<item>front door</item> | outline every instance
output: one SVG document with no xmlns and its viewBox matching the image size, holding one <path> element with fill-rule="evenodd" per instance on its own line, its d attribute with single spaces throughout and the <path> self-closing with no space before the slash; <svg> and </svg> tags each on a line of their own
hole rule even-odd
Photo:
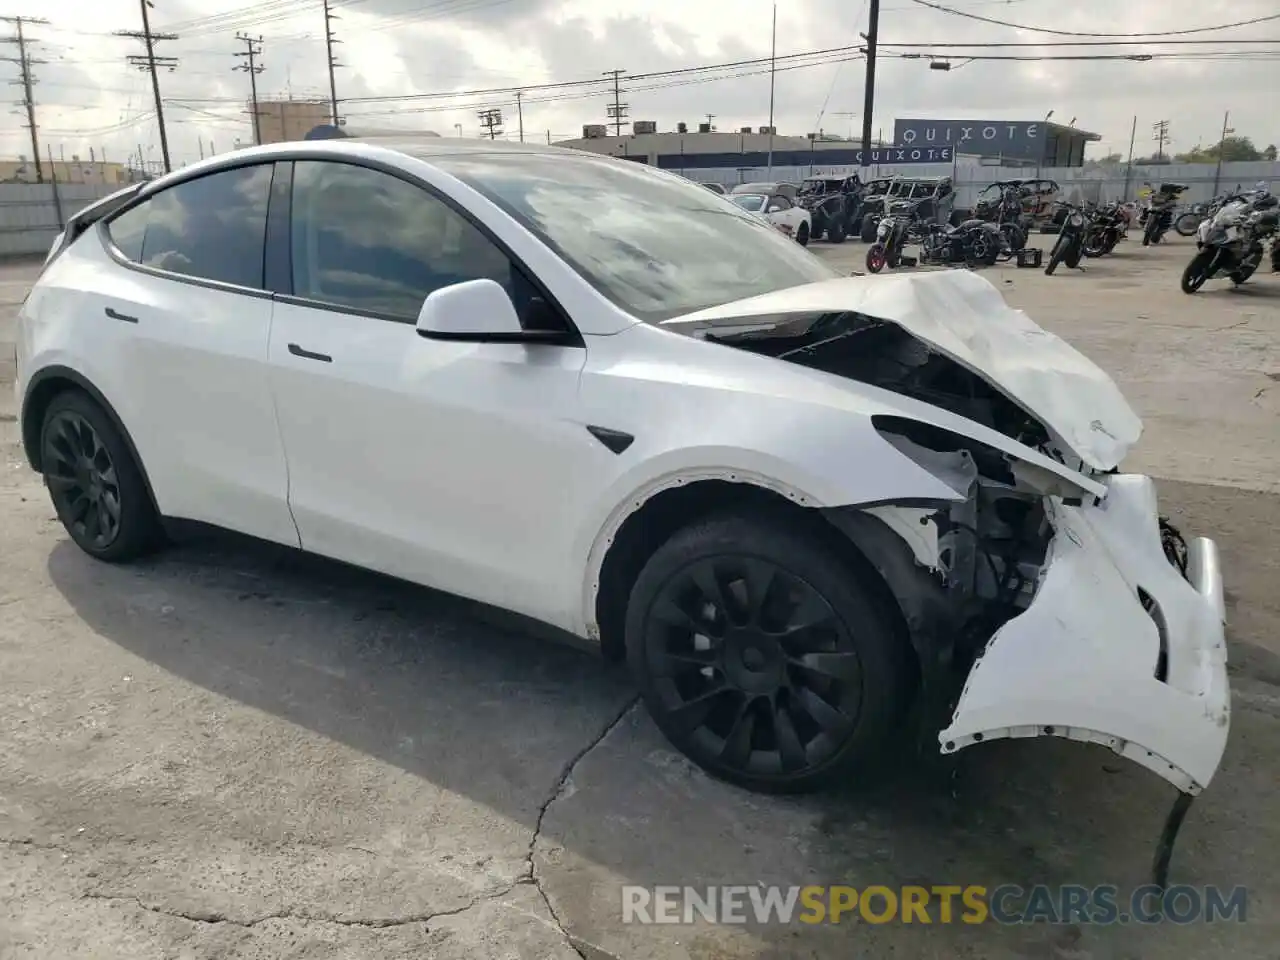
<svg viewBox="0 0 1280 960">
<path fill-rule="evenodd" d="M 290 296 L 278 296 L 270 346 L 272 380 L 289 467 L 289 500 L 305 549 L 542 618 L 559 602 L 548 586 L 563 579 L 563 509 L 597 444 L 577 419 L 578 383 L 587 352 L 582 346 L 451 342 L 420 337 L 414 324 L 422 302 L 433 290 L 470 279 L 493 278 L 506 288 L 526 324 L 539 307 L 537 293 L 522 271 L 480 228 L 420 185 L 365 167 L 329 161 L 300 161 L 293 166 Z M 540 326 L 549 322 L 544 303 Z"/>
</svg>

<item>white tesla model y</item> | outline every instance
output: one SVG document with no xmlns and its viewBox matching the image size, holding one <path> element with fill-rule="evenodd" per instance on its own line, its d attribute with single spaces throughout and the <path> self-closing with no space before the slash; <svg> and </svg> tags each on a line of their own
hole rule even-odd
<svg viewBox="0 0 1280 960">
<path fill-rule="evenodd" d="M 569 151 L 435 138 L 410 142 L 338 140 L 259 147 L 206 161 L 104 200 L 71 221 L 21 310 L 18 384 L 24 445 L 72 539 L 94 558 L 122 562 L 155 545 L 165 519 L 199 520 L 486 602 L 567 629 L 628 661 L 656 723 L 683 752 L 712 773 L 757 790 L 804 790 L 850 772 L 898 733 L 915 698 L 933 698 L 944 753 L 996 738 L 1054 736 L 1109 746 L 1192 796 L 1212 779 L 1229 730 L 1223 595 L 1214 543 L 1182 537 L 1159 517 L 1152 481 L 1116 470 L 1142 426 L 1110 378 L 1068 345 L 1009 308 L 989 282 L 966 271 L 845 279 L 764 222 L 698 185 L 640 164 Z"/>
</svg>

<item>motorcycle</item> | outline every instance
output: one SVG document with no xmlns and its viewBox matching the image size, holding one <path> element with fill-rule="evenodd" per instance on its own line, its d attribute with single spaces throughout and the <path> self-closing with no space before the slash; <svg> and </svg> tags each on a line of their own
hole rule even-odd
<svg viewBox="0 0 1280 960">
<path fill-rule="evenodd" d="M 870 272 L 877 273 L 886 267 L 913 267 L 921 264 L 951 266 L 987 266 L 1022 255 L 1010 248 L 1005 236 L 996 224 L 974 219 L 953 227 L 918 221 L 912 208 L 883 218 L 877 226 L 877 238 L 866 254 L 866 266 Z M 911 242 L 919 244 L 918 257 L 904 256 L 903 248 Z"/>
<path fill-rule="evenodd" d="M 1174 230 L 1183 237 L 1190 237 L 1195 235 L 1200 223 L 1209 216 L 1209 204 L 1198 203 L 1192 205 L 1188 210 L 1180 214 L 1174 222 Z"/>
<path fill-rule="evenodd" d="M 1225 204 L 1212 219 L 1200 223 L 1197 235 L 1198 251 L 1184 271 L 1181 280 L 1183 293 L 1192 294 L 1199 290 L 1206 281 L 1225 274 L 1236 285 L 1244 283 L 1256 271 L 1264 255 L 1264 241 L 1275 234 L 1280 218 L 1276 210 L 1278 200 L 1268 194 L 1254 199 L 1238 199 Z M 1274 239 L 1272 245 L 1273 268 L 1277 265 Z"/>
<path fill-rule="evenodd" d="M 876 238 L 873 244 L 868 248 L 865 259 L 867 270 L 873 274 L 878 273 L 886 267 L 895 268 L 903 264 L 903 250 L 910 236 L 914 222 L 913 211 L 909 213 L 899 213 L 882 218 L 877 226 Z"/>
<path fill-rule="evenodd" d="M 1143 245 L 1159 244 L 1174 222 L 1173 211 L 1178 200 L 1186 189 L 1186 185 L 1174 183 L 1162 183 L 1157 191 L 1151 194 L 1145 219 Z"/>
<path fill-rule="evenodd" d="M 1090 212 L 1082 243 L 1082 251 L 1085 257 L 1094 258 L 1110 254 L 1127 230 L 1128 220 L 1126 212 L 1120 204 L 1113 202 L 1097 208 Z"/>
<path fill-rule="evenodd" d="M 1058 201 L 1059 205 L 1064 209 L 1065 213 L 1058 236 L 1051 251 L 1048 263 L 1045 268 L 1046 275 L 1052 275 L 1060 263 L 1064 263 L 1070 269 L 1078 268 L 1083 252 L 1084 237 L 1086 228 L 1086 213 L 1080 206 L 1064 201 Z"/>
</svg>

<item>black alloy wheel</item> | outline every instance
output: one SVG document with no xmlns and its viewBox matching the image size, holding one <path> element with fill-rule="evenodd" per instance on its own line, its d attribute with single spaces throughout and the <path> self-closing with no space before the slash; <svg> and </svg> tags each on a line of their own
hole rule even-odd
<svg viewBox="0 0 1280 960">
<path fill-rule="evenodd" d="M 1185 268 L 1180 281 L 1180 287 L 1185 294 L 1193 294 L 1199 290 L 1208 279 L 1217 252 L 1212 249 L 1206 249 L 1198 253 Z"/>
<path fill-rule="evenodd" d="M 68 392 L 55 397 L 46 410 L 41 435 L 41 463 L 43 476 L 58 517 L 76 544 L 92 557 L 118 562 L 138 555 L 155 542 L 158 525 L 142 476 L 121 436 L 99 406 L 82 393 Z"/>
<path fill-rule="evenodd" d="M 797 792 L 821 786 L 874 752 L 889 737 L 906 699 L 903 642 L 889 629 L 877 605 L 857 587 L 856 577 L 838 558 L 794 533 L 738 518 L 727 518 L 679 533 L 652 558 L 637 582 L 628 612 L 628 657 L 654 721 L 679 749 L 708 772 L 742 786 L 770 792 Z"/>
</svg>

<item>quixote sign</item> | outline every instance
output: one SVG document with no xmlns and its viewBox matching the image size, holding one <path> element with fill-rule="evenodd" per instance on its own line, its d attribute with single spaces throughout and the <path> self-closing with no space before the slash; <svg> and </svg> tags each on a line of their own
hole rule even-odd
<svg viewBox="0 0 1280 960">
<path fill-rule="evenodd" d="M 852 162 L 858 165 L 929 163 L 950 163 L 953 158 L 953 148 L 949 146 L 922 144 L 918 146 L 906 145 L 871 149 L 868 158 L 864 164 L 864 151 L 860 149 L 852 151 L 854 158 Z"/>
<path fill-rule="evenodd" d="M 961 120 L 895 119 L 894 140 L 901 148 L 953 147 L 964 153 L 972 153 L 989 156 L 1001 155 L 1013 158 L 1034 159 L 1042 154 L 1045 134 L 1043 123 L 1000 120 Z"/>
</svg>

